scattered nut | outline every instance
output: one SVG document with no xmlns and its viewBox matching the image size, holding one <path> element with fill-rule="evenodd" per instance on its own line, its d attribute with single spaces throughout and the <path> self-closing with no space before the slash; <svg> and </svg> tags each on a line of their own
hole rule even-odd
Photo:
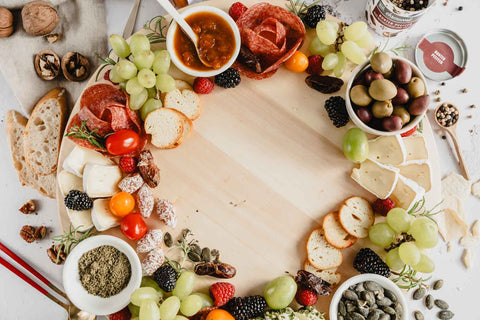
<svg viewBox="0 0 480 320">
<path fill-rule="evenodd" d="M 48 249 L 46 250 L 48 256 L 52 262 L 53 263 L 60 265 L 58 264 L 63 264 L 66 259 L 67 255 L 66 254 L 63 250 L 61 246 L 62 245 L 53 245 Z"/>
<path fill-rule="evenodd" d="M 61 37 L 62 36 L 58 33 L 54 33 L 52 34 L 46 35 L 45 38 L 47 42 L 51 44 L 57 42 Z"/>
<path fill-rule="evenodd" d="M 19 211 L 24 214 L 33 214 L 36 210 L 36 205 L 34 201 L 32 200 L 28 200 L 25 204 L 24 203 L 20 209 L 19 207 Z"/>
<path fill-rule="evenodd" d="M 469 107 L 471 108 L 476 108 L 476 104 L 475 106 L 474 104 Z"/>
<path fill-rule="evenodd" d="M 440 94 L 440 90 L 436 90 L 434 93 L 435 95 L 439 95 Z"/>
<path fill-rule="evenodd" d="M 42 36 L 48 34 L 55 29 L 58 23 L 59 19 L 58 14 L 56 10 L 50 3 L 42 1 L 32 1 L 24 6 L 21 12 L 23 24 L 23 27 L 27 33 L 33 36 Z"/>
<path fill-rule="evenodd" d="M 436 100 L 436 102 L 441 102 L 441 98 L 439 97 L 437 97 Z"/>
<path fill-rule="evenodd" d="M 36 231 L 35 227 L 27 225 L 26 225 L 22 227 L 20 231 L 20 235 L 24 241 L 25 240 L 27 243 L 31 243 L 35 241 L 35 231 Z"/>
<path fill-rule="evenodd" d="M 36 55 L 34 65 L 38 76 L 45 80 L 53 80 L 59 75 L 60 71 L 60 59 L 56 53 L 50 50 L 44 50 Z"/>
<path fill-rule="evenodd" d="M 467 93 L 468 91 L 466 88 L 462 89 L 461 93 L 462 92 L 463 93 Z"/>
<path fill-rule="evenodd" d="M 0 7 L 0 38 L 8 37 L 12 34 L 13 30 L 13 16 L 11 12 L 7 9 L 2 7 Z"/>
<path fill-rule="evenodd" d="M 463 262 L 465 267 L 470 270 L 473 266 L 473 253 L 471 249 L 469 248 L 465 248 L 462 257 L 462 262 Z"/>
<path fill-rule="evenodd" d="M 61 63 L 61 67 L 64 75 L 67 80 L 77 82 L 87 79 L 90 74 L 90 65 L 88 59 L 79 53 L 77 52 L 67 52 L 62 58 Z"/>
<path fill-rule="evenodd" d="M 47 232 L 47 228 L 45 226 L 41 226 L 37 228 L 34 234 L 35 240 L 41 240 L 46 237 Z"/>
</svg>

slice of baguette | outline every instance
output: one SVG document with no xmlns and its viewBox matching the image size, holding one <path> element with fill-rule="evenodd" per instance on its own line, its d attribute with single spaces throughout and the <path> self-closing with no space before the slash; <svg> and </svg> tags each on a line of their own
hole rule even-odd
<svg viewBox="0 0 480 320">
<path fill-rule="evenodd" d="M 199 97 L 193 90 L 189 89 L 182 89 L 182 90 L 178 88 L 174 90 L 165 94 L 162 102 L 163 102 L 164 107 L 174 109 L 179 111 L 186 115 L 191 121 L 196 120 L 200 116 L 201 110 L 201 101 Z"/>
<path fill-rule="evenodd" d="M 158 148 L 165 149 L 173 148 L 179 145 L 184 129 L 184 123 L 182 115 L 178 111 L 167 108 L 159 108 L 149 113 L 144 123 L 145 132 L 151 135 L 151 143 Z"/>
<path fill-rule="evenodd" d="M 191 120 L 181 112 L 178 112 L 182 118 L 184 127 L 182 136 L 179 141 L 179 144 L 183 143 L 183 142 L 186 138 L 190 136 L 190 135 L 193 130 L 193 121 Z"/>
<path fill-rule="evenodd" d="M 326 240 L 324 236 L 324 229 L 317 229 L 312 231 L 308 239 L 306 247 L 307 249 L 307 256 L 309 263 L 313 265 L 316 269 L 324 270 L 333 268 L 337 267 L 342 263 L 343 259 L 342 252 L 338 249 L 330 245 Z"/>
<path fill-rule="evenodd" d="M 356 242 L 356 238 L 346 232 L 340 224 L 338 216 L 338 212 L 331 212 L 324 217 L 322 224 L 324 230 L 325 236 L 326 241 L 331 245 L 339 249 L 347 248 L 351 246 Z"/>
<path fill-rule="evenodd" d="M 47 175 L 54 172 L 57 168 L 58 156 L 64 128 L 67 113 L 67 109 L 65 89 L 61 88 L 55 88 L 46 94 L 35 106 L 26 126 L 24 134 L 24 152 L 27 165 L 36 173 L 42 175 Z"/>
<path fill-rule="evenodd" d="M 6 115 L 6 133 L 8 142 L 10 146 L 12 160 L 20 181 L 23 185 L 27 185 L 37 190 L 44 195 L 54 199 L 56 195 L 56 178 L 54 173 L 46 175 L 39 175 L 32 171 L 27 165 L 25 161 L 23 140 L 24 138 L 24 132 L 28 120 L 19 113 L 13 110 L 9 110 Z"/>
<path fill-rule="evenodd" d="M 180 90 L 181 91 L 185 89 L 193 90 L 192 86 L 186 81 L 178 79 L 176 79 L 175 82 L 176 89 Z M 162 92 L 160 96 L 161 100 L 163 101 L 167 92 Z"/>
<path fill-rule="evenodd" d="M 338 284 L 341 280 L 342 276 L 341 274 L 337 272 L 337 268 L 335 268 L 324 270 L 320 270 L 316 268 L 307 261 L 305 261 L 304 266 L 304 270 L 311 273 L 325 281 L 329 283 L 333 286 Z"/>
<path fill-rule="evenodd" d="M 365 199 L 360 197 L 355 196 L 355 197 L 348 198 L 340 208 L 339 213 L 339 220 L 341 225 L 346 232 L 351 235 L 357 238 L 365 238 L 368 236 L 368 232 L 369 228 L 373 225 L 374 221 L 374 214 L 369 202 Z"/>
</svg>

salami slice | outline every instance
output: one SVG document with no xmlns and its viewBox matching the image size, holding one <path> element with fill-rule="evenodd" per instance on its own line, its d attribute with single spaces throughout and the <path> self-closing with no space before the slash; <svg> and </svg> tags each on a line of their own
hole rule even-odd
<svg viewBox="0 0 480 320">
<path fill-rule="evenodd" d="M 124 93 L 120 90 L 110 84 L 100 83 L 101 84 L 96 84 L 89 87 L 85 90 L 81 97 L 80 104 L 80 108 L 88 107 L 96 115 L 102 111 L 105 106 L 105 100 L 115 101 L 123 105 L 127 104 L 126 103 L 126 98 Z"/>
<path fill-rule="evenodd" d="M 73 136 L 69 136 L 70 139 L 79 146 L 95 150 L 103 153 L 106 151 L 102 149 L 94 146 L 89 142 L 86 140 L 74 138 Z M 72 119 L 69 124 L 66 130 L 67 134 L 70 130 L 75 125 L 79 127 L 81 126 L 82 122 L 80 119 L 78 114 L 76 114 Z"/>
<path fill-rule="evenodd" d="M 85 121 L 87 126 L 89 130 L 96 130 L 97 134 L 103 137 L 112 132 L 112 127 L 110 122 L 103 120 L 99 118 L 88 108 L 81 108 L 77 115 L 81 125 L 81 123 Z"/>
</svg>

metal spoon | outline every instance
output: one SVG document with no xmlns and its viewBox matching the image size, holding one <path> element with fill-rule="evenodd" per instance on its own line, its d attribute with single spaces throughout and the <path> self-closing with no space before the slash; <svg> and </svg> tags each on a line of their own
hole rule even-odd
<svg viewBox="0 0 480 320">
<path fill-rule="evenodd" d="M 160 4 L 167 12 L 172 18 L 186 34 L 190 38 L 194 45 L 199 59 L 204 65 L 208 67 L 212 67 L 208 61 L 203 60 L 198 48 L 198 44 L 199 38 L 188 24 L 184 19 L 168 0 L 157 0 Z"/>
<path fill-rule="evenodd" d="M 440 108 L 444 107 L 453 108 L 453 112 L 458 111 L 457 107 L 450 103 L 444 103 L 435 109 L 434 118 L 437 124 L 447 132 L 450 136 L 454 145 L 462 172 L 466 180 L 470 180 L 469 174 L 466 165 L 463 155 L 462 151 L 459 145 L 456 133 L 456 129 L 459 117 L 459 113 L 457 114 L 458 118 L 453 120 L 450 125 L 444 122 L 442 118 L 439 117 L 440 112 L 441 114 Z"/>
</svg>

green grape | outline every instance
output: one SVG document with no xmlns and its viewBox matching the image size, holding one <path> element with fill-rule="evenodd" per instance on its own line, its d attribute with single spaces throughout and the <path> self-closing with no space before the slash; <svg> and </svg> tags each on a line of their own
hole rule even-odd
<svg viewBox="0 0 480 320">
<path fill-rule="evenodd" d="M 129 320 L 139 320 L 139 317 L 137 316 L 133 317 Z"/>
<path fill-rule="evenodd" d="M 133 58 L 133 62 L 137 67 L 139 70 L 144 69 L 150 69 L 152 66 L 155 57 L 152 51 L 148 50 L 144 50 L 136 53 Z"/>
<path fill-rule="evenodd" d="M 142 302 L 145 300 L 150 300 L 157 301 L 161 298 L 160 297 L 158 293 L 154 288 L 148 287 L 142 287 L 138 289 L 137 289 L 131 294 L 130 299 L 131 303 L 137 306 L 141 306 Z"/>
<path fill-rule="evenodd" d="M 356 41 L 355 41 L 360 47 L 361 48 L 371 48 L 374 42 L 373 37 L 371 33 L 367 31 L 364 36 Z"/>
<path fill-rule="evenodd" d="M 150 43 L 148 39 L 145 35 L 139 34 L 135 34 L 131 37 L 130 42 L 130 47 L 131 51 L 134 56 L 138 53 L 142 51 L 150 50 Z"/>
<path fill-rule="evenodd" d="M 213 306 L 213 302 L 212 298 L 208 295 L 203 293 L 194 293 L 194 295 L 197 295 L 202 298 L 202 308 L 205 308 Z"/>
<path fill-rule="evenodd" d="M 150 287 L 155 289 L 160 294 L 160 298 L 162 297 L 163 293 L 162 289 L 158 286 L 158 284 L 150 277 L 146 276 L 142 278 L 142 279 L 140 287 Z"/>
<path fill-rule="evenodd" d="M 435 269 L 435 265 L 433 261 L 426 255 L 422 253 L 421 256 L 419 263 L 411 267 L 415 270 L 415 271 L 423 273 L 432 273 Z"/>
<path fill-rule="evenodd" d="M 154 111 L 154 110 L 162 107 L 163 105 L 161 101 L 153 98 L 149 98 L 140 110 L 140 115 L 142 120 L 145 121 L 146 118 L 150 112 Z"/>
<path fill-rule="evenodd" d="M 330 45 L 326 45 L 321 42 L 318 38 L 319 37 L 314 37 L 311 41 L 309 46 L 309 50 L 311 54 L 318 55 L 322 55 L 320 56 L 325 57 L 328 53 L 333 52 L 332 48 Z"/>
<path fill-rule="evenodd" d="M 356 41 L 360 39 L 368 32 L 367 28 L 368 28 L 366 23 L 362 21 L 359 21 L 352 24 L 345 28 L 344 33 L 345 38 L 348 40 L 352 41 Z"/>
<path fill-rule="evenodd" d="M 130 109 L 134 110 L 138 110 L 144 105 L 148 98 L 148 94 L 147 89 L 143 88 L 141 92 L 138 94 L 134 94 L 130 95 Z"/>
<path fill-rule="evenodd" d="M 138 73 L 137 77 L 140 84 L 145 88 L 152 88 L 154 87 L 156 82 L 156 78 L 154 73 L 152 70 L 148 69 L 141 69 Z"/>
<path fill-rule="evenodd" d="M 351 161 L 356 163 L 360 163 L 364 161 L 368 156 L 369 150 L 368 139 L 365 133 L 361 129 L 357 128 L 350 128 L 344 136 L 343 141 L 343 151 L 345 156 Z"/>
<path fill-rule="evenodd" d="M 384 223 L 377 223 L 369 229 L 369 238 L 371 242 L 380 247 L 385 247 L 389 245 L 393 242 L 395 235 L 395 231 L 390 228 L 388 224 Z"/>
<path fill-rule="evenodd" d="M 335 21 L 331 20 L 325 20 L 326 24 L 332 29 L 336 32 L 338 32 L 339 28 L 339 23 Z"/>
<path fill-rule="evenodd" d="M 331 70 L 335 68 L 338 63 L 339 60 L 337 54 L 333 53 L 328 53 L 323 60 L 322 64 L 322 68 L 325 70 Z"/>
<path fill-rule="evenodd" d="M 413 242 L 403 242 L 399 247 L 399 256 L 402 261 L 406 264 L 412 266 L 418 264 L 420 260 L 421 256 L 421 252 Z"/>
<path fill-rule="evenodd" d="M 131 303 L 129 303 L 128 308 L 131 314 L 135 317 L 139 315 L 140 307 L 135 305 Z"/>
<path fill-rule="evenodd" d="M 404 267 L 405 263 L 400 259 L 399 253 L 399 249 L 397 246 L 397 248 L 390 250 L 387 254 L 385 258 L 385 261 L 389 268 L 393 270 L 400 270 Z"/>
<path fill-rule="evenodd" d="M 345 57 L 351 61 L 356 64 L 360 64 L 364 62 L 367 58 L 362 50 L 355 42 L 351 41 L 345 41 L 341 46 L 341 51 L 345 56 Z"/>
<path fill-rule="evenodd" d="M 191 295 L 189 296 L 188 296 L 181 302 L 180 311 L 184 316 L 189 317 L 194 315 L 202 308 L 203 302 L 202 298 L 197 295 Z"/>
<path fill-rule="evenodd" d="M 154 98 L 156 97 L 157 89 L 155 87 L 155 86 L 151 88 L 147 88 L 148 96 L 150 98 Z"/>
<path fill-rule="evenodd" d="M 316 29 L 317 36 L 320 41 L 321 42 L 326 45 L 330 45 L 334 43 L 336 41 L 337 35 L 338 26 L 337 24 L 337 29 L 334 29 L 332 24 L 329 23 L 325 20 L 321 20 L 323 21 L 318 22 Z"/>
<path fill-rule="evenodd" d="M 156 83 L 156 88 L 161 91 L 164 92 L 169 92 L 175 90 L 176 86 L 175 81 L 170 75 L 166 74 L 160 74 L 157 76 Z"/>
<path fill-rule="evenodd" d="M 345 70 L 346 64 L 346 59 L 344 55 L 340 52 L 337 52 L 338 60 L 338 62 L 334 69 L 334 75 L 339 78 L 342 77 L 343 74 Z"/>
<path fill-rule="evenodd" d="M 406 232 L 409 230 L 411 221 L 410 215 L 404 209 L 400 208 L 395 208 L 393 209 L 392 209 L 388 212 L 386 217 L 388 225 L 396 232 L 399 233 Z"/>
<path fill-rule="evenodd" d="M 194 273 L 189 271 L 184 271 L 179 277 L 176 283 L 176 285 L 172 293 L 175 297 L 176 296 L 181 300 L 185 299 L 188 296 L 192 293 L 194 286 L 195 279 L 195 275 Z"/>
<path fill-rule="evenodd" d="M 136 76 L 133 78 L 128 80 L 126 84 L 126 90 L 128 94 L 133 95 L 140 94 L 141 92 L 144 88 L 139 82 Z"/>
<path fill-rule="evenodd" d="M 421 248 L 432 248 L 436 246 L 438 241 L 438 228 L 437 224 L 426 217 L 421 217 L 414 220 L 411 224 L 410 228 L 408 232 L 415 240 L 417 245 Z"/>
<path fill-rule="evenodd" d="M 154 53 L 155 57 L 152 68 L 153 68 L 153 71 L 157 74 L 167 73 L 170 67 L 171 59 L 170 60 L 170 55 L 167 50 L 159 50 Z"/>
<path fill-rule="evenodd" d="M 156 301 L 152 300 L 143 300 L 140 307 L 139 318 L 139 320 L 160 320 L 160 312 Z"/>
<path fill-rule="evenodd" d="M 160 316 L 162 320 L 173 320 L 178 313 L 180 308 L 181 303 L 179 298 L 175 296 L 171 296 L 165 300 L 164 301 L 160 306 L 159 310 L 160 312 Z"/>
<path fill-rule="evenodd" d="M 176 315 L 178 316 L 175 316 L 174 320 L 188 320 L 188 318 L 185 318 L 187 317 L 180 315 Z"/>
<path fill-rule="evenodd" d="M 118 84 L 120 89 L 123 90 L 127 89 L 126 88 L 126 82 L 121 82 Z"/>
<path fill-rule="evenodd" d="M 294 280 L 291 276 L 282 276 L 273 280 L 269 283 L 267 285 L 264 292 L 264 297 L 269 307 L 275 310 L 281 309 L 285 308 L 290 305 L 294 298 L 297 290 L 297 285 Z"/>
<path fill-rule="evenodd" d="M 109 40 L 111 46 L 115 54 L 120 58 L 125 58 L 130 55 L 130 48 L 128 44 L 123 37 L 117 34 L 114 34 L 110 35 Z"/>
<path fill-rule="evenodd" d="M 136 76 L 138 71 L 136 66 L 135 65 L 135 64 L 130 61 L 125 59 L 121 59 L 116 65 L 117 70 L 115 71 L 117 72 L 119 76 L 126 80 L 130 79 Z"/>
<path fill-rule="evenodd" d="M 114 83 L 120 83 L 125 81 L 126 80 L 121 77 L 120 77 L 118 73 L 118 69 L 116 65 L 111 69 L 110 70 L 109 75 L 109 79 Z"/>
</svg>

